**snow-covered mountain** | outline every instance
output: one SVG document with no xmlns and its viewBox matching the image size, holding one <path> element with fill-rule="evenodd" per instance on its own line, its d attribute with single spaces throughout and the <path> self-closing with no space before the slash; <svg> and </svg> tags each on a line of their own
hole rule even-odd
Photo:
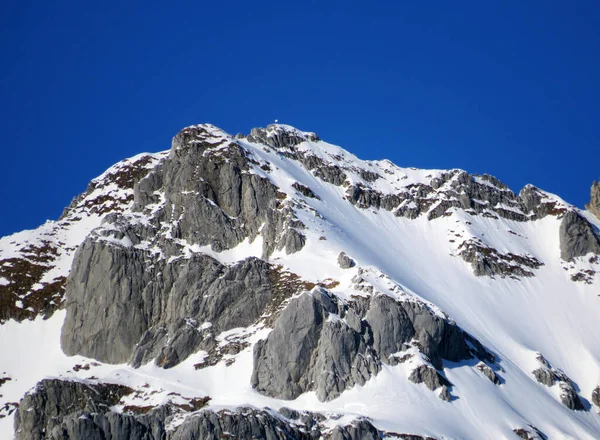
<svg viewBox="0 0 600 440">
<path fill-rule="evenodd" d="M 250 135 L 231 136 L 210 124 L 187 127 L 174 137 L 171 150 L 125 159 L 91 182 L 56 221 L 0 239 L 0 437 L 24 439 L 204 439 L 208 438 L 395 439 L 600 439 L 600 343 L 600 185 L 594 183 L 590 205 L 583 211 L 531 184 L 517 195 L 493 176 L 475 176 L 461 170 L 424 170 L 399 167 L 388 161 L 364 161 L 310 133 L 280 124 L 252 130 Z"/>
</svg>

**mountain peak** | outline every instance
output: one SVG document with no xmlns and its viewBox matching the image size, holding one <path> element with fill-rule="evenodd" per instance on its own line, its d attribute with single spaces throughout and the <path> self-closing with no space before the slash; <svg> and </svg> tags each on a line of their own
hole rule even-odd
<svg viewBox="0 0 600 440">
<path fill-rule="evenodd" d="M 134 432 L 149 438 L 219 438 L 223 432 L 243 439 L 259 431 L 272 438 L 512 438 L 520 436 L 600 438 L 600 421 L 592 405 L 600 405 L 599 367 L 600 349 L 596 341 L 600 277 L 600 220 L 529 184 L 517 195 L 492 175 L 472 175 L 463 170 L 427 170 L 400 167 L 387 160 L 365 161 L 311 133 L 280 123 L 252 129 L 249 135 L 232 136 L 211 123 L 186 127 L 174 136 L 171 151 L 140 155 L 116 164 L 92 182 L 56 222 L 0 239 L 0 336 L 0 437 L 11 437 L 13 414 L 18 440 L 75 432 L 72 438 L 130 438 Z"/>
</svg>

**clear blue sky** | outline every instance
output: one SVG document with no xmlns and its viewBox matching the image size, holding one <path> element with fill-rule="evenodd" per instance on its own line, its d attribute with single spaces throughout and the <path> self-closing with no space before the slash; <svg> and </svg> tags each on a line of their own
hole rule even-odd
<svg viewBox="0 0 600 440">
<path fill-rule="evenodd" d="M 217 1 L 211 2 L 58 2 L 2 2 L 1 11 L 0 129 L 2 148 L 0 167 L 0 236 L 59 217 L 63 207 L 95 177 L 116 161 L 141 152 L 169 149 L 172 136 L 187 125 L 209 121 L 234 134 L 278 120 L 319 135 L 367 159 L 389 158 L 399 165 L 429 168 L 463 168 L 470 172 L 494 174 L 516 191 L 530 182 L 581 207 L 588 201 L 591 181 L 600 177 L 599 129 L 600 125 L 600 1 L 406 2 Z"/>
</svg>

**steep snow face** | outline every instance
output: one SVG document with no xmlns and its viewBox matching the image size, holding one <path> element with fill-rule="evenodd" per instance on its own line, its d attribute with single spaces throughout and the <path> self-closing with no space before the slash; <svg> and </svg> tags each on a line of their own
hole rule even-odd
<svg viewBox="0 0 600 440">
<path fill-rule="evenodd" d="M 598 235 L 600 220 L 586 211 L 580 211 L 554 195 L 527 185 L 518 196 L 492 176 L 472 176 L 461 170 L 423 170 L 399 167 L 388 161 L 365 161 L 309 132 L 275 124 L 235 138 L 211 125 L 189 127 L 176 136 L 170 152 L 140 155 L 116 165 L 92 182 L 87 191 L 73 202 L 59 221 L 0 239 L 0 320 L 0 370 L 7 379 L 0 387 L 0 437 L 12 438 L 13 403 L 45 376 L 124 384 L 136 390 L 111 409 L 125 413 L 132 408 L 184 402 L 186 398 L 211 396 L 211 409 L 234 408 L 242 405 L 321 411 L 330 427 L 364 415 L 383 431 L 453 439 L 516 438 L 515 430 L 539 431 L 550 438 L 600 439 L 600 417 L 591 397 L 600 382 L 600 342 L 595 324 L 600 313 L 600 256 L 593 253 L 561 260 L 561 223 L 566 213 L 575 212 Z M 204 253 L 228 268 L 248 257 L 261 257 L 277 268 L 278 280 L 301 287 L 282 299 L 281 308 L 303 295 L 316 295 L 323 291 L 343 307 L 366 303 L 379 295 L 425 307 L 432 316 L 457 324 L 493 355 L 482 368 L 477 358 L 453 362 L 443 359 L 443 368 L 435 368 L 416 340 L 406 345 L 362 384 L 356 384 L 330 400 L 321 398 L 316 391 L 308 391 L 289 401 L 262 395 L 252 387 L 253 351 L 258 341 L 268 340 L 277 315 L 262 317 L 250 326 L 214 332 L 215 322 L 197 322 L 189 316 L 186 325 L 211 342 L 167 370 L 152 360 L 137 368 L 127 364 L 111 365 L 79 356 L 67 357 L 60 349 L 60 328 L 66 312 L 52 313 L 62 305 L 65 284 L 76 248 L 86 239 L 143 256 L 155 267 L 175 267 Z M 277 189 L 278 229 L 268 223 L 249 226 L 243 208 L 234 214 L 228 193 L 217 194 L 204 176 L 186 175 L 186 188 L 175 195 L 157 176 L 167 160 L 179 160 L 195 148 L 203 148 L 201 156 L 216 169 L 244 157 L 246 180 L 256 189 L 266 180 Z M 206 201 L 206 210 L 223 212 L 232 233 L 215 246 L 214 241 L 184 235 L 186 210 L 181 208 L 190 196 Z M 443 376 L 451 385 L 430 391 L 428 382 L 414 383 L 423 366 Z M 330 326 L 353 326 L 349 316 L 331 312 L 325 317 Z M 566 393 L 579 402 L 584 410 L 571 410 L 564 401 Z M 180 414 L 170 420 L 173 432 L 190 415 Z M 342 251 L 355 263 L 343 269 L 337 261 Z M 533 372 L 540 369 L 548 372 L 542 384 Z M 304 238 L 290 246 L 286 237 Z M 449 391 L 446 400 L 438 398 L 440 391 Z"/>
</svg>

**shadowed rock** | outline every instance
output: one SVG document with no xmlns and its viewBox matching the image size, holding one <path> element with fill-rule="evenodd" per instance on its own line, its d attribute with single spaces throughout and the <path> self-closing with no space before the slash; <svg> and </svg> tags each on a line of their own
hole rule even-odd
<svg viewBox="0 0 600 440">
<path fill-rule="evenodd" d="M 568 211 L 563 218 L 560 227 L 560 242 L 561 258 L 566 261 L 572 261 L 574 258 L 584 256 L 590 253 L 600 254 L 600 237 L 597 236 L 592 225 L 583 217 L 574 211 Z"/>
<path fill-rule="evenodd" d="M 488 379 L 493 383 L 497 385 L 501 384 L 500 378 L 499 378 L 493 370 L 493 369 L 483 362 L 479 362 L 476 366 L 477 369 Z"/>
</svg>

